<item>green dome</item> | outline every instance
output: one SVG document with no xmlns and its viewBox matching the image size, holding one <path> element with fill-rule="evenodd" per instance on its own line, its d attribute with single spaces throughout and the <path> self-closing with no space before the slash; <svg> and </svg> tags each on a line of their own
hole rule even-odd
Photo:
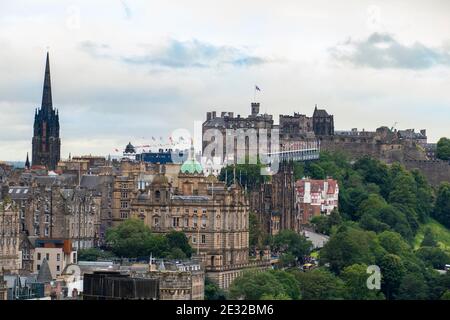
<svg viewBox="0 0 450 320">
<path fill-rule="evenodd" d="M 199 174 L 203 173 L 203 169 L 200 163 L 194 159 L 187 159 L 182 165 L 180 169 L 180 172 L 184 174 Z"/>
</svg>

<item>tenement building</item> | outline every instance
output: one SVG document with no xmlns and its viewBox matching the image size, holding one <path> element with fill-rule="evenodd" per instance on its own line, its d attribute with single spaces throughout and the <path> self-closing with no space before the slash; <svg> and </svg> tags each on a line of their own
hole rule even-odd
<svg viewBox="0 0 450 320">
<path fill-rule="evenodd" d="M 41 108 L 35 112 L 34 127 L 34 134 L 32 142 L 32 166 L 44 166 L 51 170 L 55 169 L 60 159 L 60 141 L 59 130 L 60 132 L 58 110 L 54 109 L 52 102 L 51 82 L 50 75 L 49 54 L 47 53 L 42 101 Z"/>
</svg>

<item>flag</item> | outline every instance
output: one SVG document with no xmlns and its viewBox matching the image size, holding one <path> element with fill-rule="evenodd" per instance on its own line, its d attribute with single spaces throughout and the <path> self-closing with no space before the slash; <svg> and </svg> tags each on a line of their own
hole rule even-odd
<svg viewBox="0 0 450 320">
<path fill-rule="evenodd" d="M 260 91 L 261 91 L 259 87 L 256 85 L 255 86 L 255 90 Z"/>
</svg>

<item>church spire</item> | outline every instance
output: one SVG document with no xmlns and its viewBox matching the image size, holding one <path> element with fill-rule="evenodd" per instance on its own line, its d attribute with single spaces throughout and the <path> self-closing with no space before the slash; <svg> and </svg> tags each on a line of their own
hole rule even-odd
<svg viewBox="0 0 450 320">
<path fill-rule="evenodd" d="M 41 108 L 44 109 L 52 109 L 52 103 L 51 84 L 50 71 L 49 56 L 49 52 L 47 52 L 46 62 L 45 73 L 43 90 L 42 103 Z"/>
<path fill-rule="evenodd" d="M 29 170 L 30 169 L 30 165 L 28 151 L 27 153 L 25 165 L 25 169 Z"/>
</svg>

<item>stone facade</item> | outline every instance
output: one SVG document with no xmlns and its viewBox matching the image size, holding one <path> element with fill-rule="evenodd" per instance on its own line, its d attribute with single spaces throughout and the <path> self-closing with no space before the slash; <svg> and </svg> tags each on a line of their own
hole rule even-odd
<svg viewBox="0 0 450 320">
<path fill-rule="evenodd" d="M 51 170 L 55 170 L 60 158 L 60 153 L 61 143 L 59 135 L 59 118 L 58 111 L 53 108 L 52 101 L 51 85 L 49 59 L 49 55 L 47 53 L 42 102 L 40 110 L 36 110 L 34 124 L 34 134 L 32 142 L 32 166 L 44 166 Z"/>
<path fill-rule="evenodd" d="M 0 269 L 7 272 L 16 274 L 19 272 L 21 265 L 21 254 L 19 249 L 20 243 L 20 222 L 19 211 L 16 205 L 7 199 L 0 203 Z"/>
</svg>

